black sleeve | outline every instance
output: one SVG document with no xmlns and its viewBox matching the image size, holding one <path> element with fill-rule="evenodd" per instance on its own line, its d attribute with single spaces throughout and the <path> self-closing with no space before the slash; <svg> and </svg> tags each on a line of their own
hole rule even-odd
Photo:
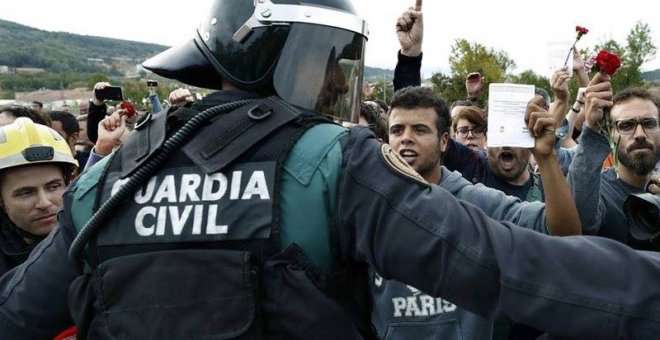
<svg viewBox="0 0 660 340">
<path fill-rule="evenodd" d="M 98 124 L 105 118 L 107 111 L 107 105 L 104 103 L 103 105 L 99 106 L 94 105 L 93 101 L 90 101 L 90 106 L 87 121 L 87 134 L 89 139 L 92 143 L 96 143 L 98 136 Z"/>
<path fill-rule="evenodd" d="M 660 286 L 651 284 L 660 277 L 660 256 L 656 253 L 635 251 L 625 245 L 608 239 L 595 237 L 552 237 L 489 218 L 475 206 L 457 199 L 439 186 L 421 184 L 386 162 L 380 143 L 367 131 L 353 129 L 342 141 L 343 160 L 338 195 L 339 236 L 341 253 L 356 261 L 369 263 L 384 279 L 393 279 L 415 287 L 428 294 L 446 299 L 467 310 L 492 320 L 505 316 L 557 336 L 604 339 L 627 338 L 643 339 L 656 337 L 660 330 Z"/>
<path fill-rule="evenodd" d="M 451 138 L 449 138 L 446 151 L 443 155 L 442 164 L 451 171 L 457 171 L 461 173 L 465 179 L 474 184 L 484 181 L 485 167 L 487 167 L 486 152 L 477 152 Z"/>
<path fill-rule="evenodd" d="M 421 83 L 421 78 L 420 73 L 423 54 L 417 57 L 410 57 L 402 55 L 400 51 L 398 53 L 398 61 L 395 69 L 393 82 L 394 88 L 394 92 L 402 88 L 410 86 L 419 86 Z"/>
</svg>

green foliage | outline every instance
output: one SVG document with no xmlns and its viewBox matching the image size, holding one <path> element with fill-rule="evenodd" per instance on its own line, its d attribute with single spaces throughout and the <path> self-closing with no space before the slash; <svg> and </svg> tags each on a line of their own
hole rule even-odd
<svg viewBox="0 0 660 340">
<path fill-rule="evenodd" d="M 32 28 L 7 21 L 0 20 L 0 64 L 15 68 L 20 67 L 28 67 L 41 68 L 56 73 L 77 72 L 86 73 L 102 71 L 107 73 L 107 70 L 91 64 L 86 60 L 90 58 L 101 58 L 107 60 L 112 57 L 127 57 L 139 60 L 143 60 L 166 49 L 166 46 L 106 38 L 78 35 L 60 32 L 48 32 Z"/>
<path fill-rule="evenodd" d="M 508 81 L 512 83 L 534 85 L 537 87 L 543 88 L 545 90 L 549 93 L 551 93 L 551 90 L 548 78 L 538 75 L 531 70 L 527 70 L 518 75 L 511 75 L 508 80 Z"/>
<path fill-rule="evenodd" d="M 138 109 L 151 110 L 150 103 L 148 100 L 149 93 L 145 80 L 129 79 L 117 84 L 122 85 L 124 99 L 133 103 Z M 171 83 L 159 86 L 156 90 L 158 97 L 161 102 L 165 99 L 168 99 L 169 93 L 173 90 L 178 87 L 177 84 Z"/>
<path fill-rule="evenodd" d="M 507 82 L 518 84 L 522 84 L 533 85 L 537 88 L 541 88 L 545 90 L 551 97 L 553 94 L 548 78 L 538 75 L 531 70 L 527 70 L 518 75 L 510 75 L 507 80 Z"/>
<path fill-rule="evenodd" d="M 465 79 L 468 74 L 472 72 L 480 72 L 485 79 L 481 98 L 479 98 L 481 106 L 488 95 L 487 83 L 496 83 L 505 81 L 507 72 L 515 68 L 515 62 L 503 51 L 496 51 L 481 44 L 477 43 L 471 43 L 464 39 L 457 39 L 451 49 L 449 61 L 452 76 L 445 75 L 438 73 L 434 74 L 431 79 L 437 92 L 449 103 L 459 100 L 465 100 L 467 96 L 465 88 Z"/>
<path fill-rule="evenodd" d="M 656 70 L 642 73 L 642 75 L 645 81 L 660 81 L 660 69 L 658 69 Z"/>
<path fill-rule="evenodd" d="M 392 80 L 394 75 L 393 71 L 388 69 L 376 68 L 365 66 L 364 71 L 364 80 L 373 83 L 387 79 Z"/>
<path fill-rule="evenodd" d="M 462 78 L 455 75 L 451 76 L 446 75 L 441 73 L 434 73 L 431 78 L 431 82 L 434 84 L 434 89 L 446 102 L 449 105 L 455 101 L 460 100 L 465 100 L 467 96 L 465 88 L 465 82 L 464 77 Z"/>
<path fill-rule="evenodd" d="M 631 65 L 632 66 L 638 69 L 644 63 L 653 59 L 657 50 L 656 46 L 653 43 L 653 39 L 651 35 L 651 31 L 648 25 L 638 21 L 635 26 L 631 31 L 627 37 L 627 43 L 628 59 Z"/>
<path fill-rule="evenodd" d="M 470 72 L 479 72 L 486 78 L 486 82 L 500 82 L 504 80 L 507 73 L 515 68 L 515 62 L 503 51 L 496 51 L 478 43 L 471 43 L 464 39 L 457 39 L 452 47 L 449 58 L 449 64 L 453 75 L 456 75 L 464 79 Z"/>
<path fill-rule="evenodd" d="M 632 28 L 627 37 L 625 46 L 613 40 L 610 40 L 595 46 L 588 55 L 596 55 L 600 50 L 605 49 L 618 55 L 621 59 L 622 65 L 612 78 L 612 86 L 615 93 L 630 87 L 638 87 L 644 85 L 644 79 L 641 70 L 641 66 L 646 62 L 654 58 L 657 48 L 653 42 L 651 31 L 648 25 L 638 21 L 637 24 Z"/>
<path fill-rule="evenodd" d="M 15 98 L 15 96 L 14 92 L 6 91 L 0 91 L 0 99 L 6 99 L 10 100 Z"/>
<path fill-rule="evenodd" d="M 503 51 L 496 51 L 478 43 L 471 43 L 464 39 L 457 39 L 452 47 L 449 62 L 451 70 L 451 76 L 440 73 L 434 74 L 431 79 L 435 89 L 449 104 L 457 100 L 462 100 L 466 99 L 465 78 L 471 72 L 480 72 L 485 78 L 481 97 L 478 104 L 484 105 L 488 97 L 488 84 L 492 83 L 505 82 L 534 85 L 542 88 L 552 94 L 551 87 L 548 79 L 528 69 L 516 76 L 510 73 L 515 67 L 515 62 Z M 585 59 L 591 56 L 595 56 L 600 50 L 604 49 L 616 54 L 621 58 L 622 66 L 612 78 L 612 85 L 615 93 L 629 87 L 645 85 L 643 75 L 640 69 L 644 63 L 654 58 L 657 50 L 648 24 L 638 22 L 631 30 L 624 45 L 612 40 L 606 41 L 594 47 L 585 49 L 580 52 Z M 572 99 L 576 96 L 578 87 L 576 79 L 572 79 L 569 85 Z M 660 70 L 643 74 L 649 80 L 660 79 Z"/>
<path fill-rule="evenodd" d="M 100 73 L 95 73 L 90 75 L 86 85 L 87 88 L 92 89 L 96 83 L 103 82 L 109 82 L 111 81 L 108 75 Z"/>
<path fill-rule="evenodd" d="M 391 79 L 382 79 L 380 80 L 376 81 L 372 83 L 374 86 L 374 93 L 369 97 L 364 100 L 372 100 L 379 99 L 384 101 L 389 104 L 393 96 L 394 92 L 394 88 Z"/>
<path fill-rule="evenodd" d="M 74 87 L 74 84 L 86 84 L 89 76 L 88 74 L 78 73 L 66 73 L 60 74 L 48 72 L 41 72 L 37 73 L 26 73 L 4 74 L 0 75 L 0 84 L 4 90 L 19 92 L 32 91 L 44 88 L 51 89 L 64 89 Z"/>
</svg>

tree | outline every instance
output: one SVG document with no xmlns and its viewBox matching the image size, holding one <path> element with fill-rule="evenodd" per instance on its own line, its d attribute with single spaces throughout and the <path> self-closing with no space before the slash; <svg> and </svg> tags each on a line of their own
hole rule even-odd
<svg viewBox="0 0 660 340">
<path fill-rule="evenodd" d="M 386 80 L 381 80 L 374 83 L 374 92 L 369 99 L 373 100 L 378 99 L 382 100 L 387 103 L 391 102 L 394 92 L 394 88 L 391 80 L 385 79 Z"/>
<path fill-rule="evenodd" d="M 496 51 L 478 43 L 471 43 L 464 39 L 457 39 L 452 47 L 449 59 L 449 63 L 452 74 L 464 78 L 471 72 L 479 72 L 486 78 L 486 82 L 500 82 L 504 80 L 506 74 L 515 68 L 515 62 L 503 51 Z"/>
<path fill-rule="evenodd" d="M 635 26 L 631 31 L 627 37 L 627 46 L 628 58 L 630 65 L 635 67 L 638 69 L 646 62 L 652 60 L 655 56 L 657 49 L 653 42 L 650 29 L 648 25 L 638 21 Z"/>
<path fill-rule="evenodd" d="M 626 88 L 644 86 L 644 81 L 641 72 L 641 66 L 646 62 L 653 59 L 657 50 L 656 46 L 654 45 L 649 26 L 641 22 L 637 22 L 628 35 L 625 47 L 613 40 L 607 41 L 593 48 L 593 55 L 596 55 L 601 49 L 607 50 L 616 54 L 620 57 L 622 64 L 621 68 L 616 72 L 611 81 L 614 92 L 618 92 Z"/>
<path fill-rule="evenodd" d="M 132 102 L 138 109 L 151 111 L 150 103 L 148 101 L 149 92 L 144 79 L 127 79 L 122 81 L 119 85 L 122 85 L 124 100 Z M 184 85 L 171 81 L 159 81 L 160 86 L 156 88 L 156 93 L 160 101 L 167 100 L 171 91 Z M 145 106 L 143 103 L 143 98 L 147 103 Z"/>
<path fill-rule="evenodd" d="M 465 79 L 470 72 L 480 72 L 484 78 L 485 87 L 482 91 L 482 95 L 479 99 L 481 105 L 483 105 L 488 95 L 488 91 L 487 84 L 491 83 L 502 82 L 506 79 L 506 74 L 515 68 L 515 62 L 503 51 L 496 51 L 481 44 L 477 43 L 472 43 L 464 39 L 457 39 L 451 49 L 449 60 L 451 72 L 451 77 L 440 73 L 434 74 L 431 79 L 437 92 L 450 104 L 455 101 L 460 100 L 465 100 L 467 96 L 465 88 Z"/>
<path fill-rule="evenodd" d="M 547 92 L 551 97 L 551 99 L 554 99 L 552 89 L 548 78 L 537 74 L 531 70 L 527 70 L 518 75 L 508 75 L 506 82 L 509 83 L 520 84 L 533 85 L 537 88 L 541 88 Z M 574 96 L 577 92 L 577 88 L 576 81 L 572 80 L 572 85 L 575 90 L 571 89 L 571 92 Z"/>
<path fill-rule="evenodd" d="M 446 101 L 447 105 L 450 105 L 454 102 L 460 100 L 465 100 L 466 98 L 465 82 L 464 77 L 460 79 L 457 75 L 450 76 L 440 73 L 434 73 L 431 78 L 431 82 L 433 83 L 434 87 L 434 91 L 437 93 Z"/>
<path fill-rule="evenodd" d="M 527 70 L 518 75 L 512 75 L 507 78 L 508 82 L 519 84 L 524 84 L 533 85 L 545 89 L 549 94 L 551 90 L 548 78 L 538 75 L 531 70 Z"/>
<path fill-rule="evenodd" d="M 89 80 L 87 81 L 87 85 L 89 89 L 93 89 L 94 85 L 99 82 L 110 82 L 110 78 L 105 74 L 99 73 L 94 73 L 89 76 Z"/>
</svg>

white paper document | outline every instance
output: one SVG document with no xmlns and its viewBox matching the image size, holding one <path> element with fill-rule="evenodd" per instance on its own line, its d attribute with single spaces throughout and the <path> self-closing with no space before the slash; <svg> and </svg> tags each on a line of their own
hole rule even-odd
<svg viewBox="0 0 660 340">
<path fill-rule="evenodd" d="M 548 78 L 551 79 L 554 72 L 562 67 L 566 66 L 570 76 L 572 76 L 573 68 L 573 59 L 572 42 L 565 41 L 563 42 L 556 42 L 548 43 L 549 56 L 548 63 L 549 67 L 547 75 Z"/>
<path fill-rule="evenodd" d="M 489 84 L 488 119 L 487 147 L 501 147 L 505 146 L 530 148 L 534 146 L 534 140 L 528 131 L 527 126 L 524 120 L 527 104 L 534 97 L 535 89 L 535 85 L 503 84 Z"/>
</svg>

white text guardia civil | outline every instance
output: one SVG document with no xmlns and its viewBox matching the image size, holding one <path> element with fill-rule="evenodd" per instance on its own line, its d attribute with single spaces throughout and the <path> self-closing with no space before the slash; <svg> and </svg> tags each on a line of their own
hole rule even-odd
<svg viewBox="0 0 660 340">
<path fill-rule="evenodd" d="M 184 231 L 192 235 L 215 235 L 228 233 L 228 226 L 218 222 L 219 201 L 246 201 L 254 199 L 263 200 L 270 200 L 270 195 L 264 171 L 234 171 L 229 179 L 224 173 L 205 174 L 189 173 L 175 175 L 155 176 L 151 178 L 147 185 L 136 192 L 133 198 L 136 205 L 141 206 L 135 217 L 135 230 L 139 236 L 147 236 L 181 235 Z M 131 178 L 127 178 L 114 183 L 111 194 L 114 195 Z M 244 176 L 250 176 L 244 187 L 240 187 Z"/>
</svg>

